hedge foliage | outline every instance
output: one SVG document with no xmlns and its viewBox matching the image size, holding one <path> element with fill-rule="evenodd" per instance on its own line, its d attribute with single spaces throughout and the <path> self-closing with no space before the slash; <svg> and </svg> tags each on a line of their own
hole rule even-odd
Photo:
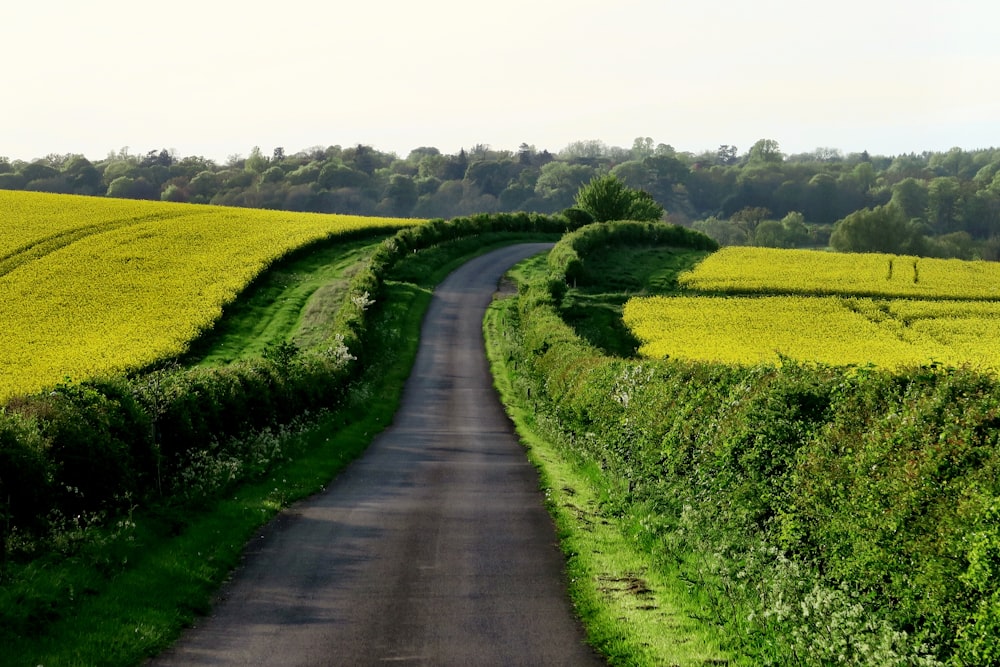
<svg viewBox="0 0 1000 667">
<path fill-rule="evenodd" d="M 586 285 L 591 278 L 587 270 L 586 257 L 597 250 L 612 245 L 654 245 L 712 251 L 720 249 L 718 243 L 702 233 L 670 223 L 626 221 L 589 223 L 564 236 L 549 253 L 548 262 L 552 278 L 561 279 L 571 284 Z"/>
<path fill-rule="evenodd" d="M 12 537 L 39 538 L 80 516 L 111 516 L 151 502 L 189 502 L 209 461 L 225 468 L 221 474 L 235 484 L 242 476 L 269 464 L 268 454 L 246 443 L 252 434 L 290 423 L 308 413 L 338 406 L 363 366 L 366 355 L 378 352 L 366 349 L 370 316 L 384 294 L 384 278 L 396 261 L 410 253 L 454 239 L 492 232 L 565 232 L 573 226 L 565 217 L 530 214 L 502 214 L 434 221 L 404 229 L 379 245 L 364 268 L 353 277 L 325 349 L 303 351 L 288 343 L 269 350 L 262 358 L 211 369 L 166 367 L 127 376 L 100 378 L 56 386 L 42 393 L 12 400 L 0 408 L 0 547 Z"/>
<path fill-rule="evenodd" d="M 741 639 L 734 652 L 752 656 L 753 664 L 998 665 L 1000 644 L 1000 382 L 997 378 L 955 368 L 921 367 L 898 373 L 789 363 L 751 368 L 666 360 L 626 360 L 609 357 L 586 343 L 562 320 L 548 284 L 523 288 L 507 358 L 520 375 L 523 391 L 564 449 L 605 471 L 604 514 L 616 520 L 663 563 L 678 568 L 713 601 L 710 613 Z M 567 267 L 568 252 L 551 261 Z"/>
</svg>

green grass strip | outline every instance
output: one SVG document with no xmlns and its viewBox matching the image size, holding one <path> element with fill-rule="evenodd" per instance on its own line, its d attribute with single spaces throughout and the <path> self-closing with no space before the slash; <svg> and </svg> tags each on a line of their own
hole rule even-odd
<svg viewBox="0 0 1000 667">
<path fill-rule="evenodd" d="M 195 341 L 185 359 L 186 363 L 208 366 L 223 365 L 241 359 L 259 357 L 268 346 L 289 341 L 304 349 L 315 347 L 327 341 L 336 309 L 347 290 L 352 276 L 382 240 L 382 235 L 370 238 L 327 242 L 304 254 L 299 253 L 271 268 L 256 280 L 226 311 L 221 321 L 209 332 Z"/>
<path fill-rule="evenodd" d="M 485 327 L 488 354 L 497 388 L 531 460 L 538 470 L 551 513 L 557 525 L 561 547 L 566 556 L 571 599 L 586 628 L 589 642 L 607 657 L 611 665 L 645 666 L 672 665 L 683 666 L 729 664 L 717 627 L 703 620 L 706 611 L 699 603 L 698 594 L 628 538 L 619 521 L 606 519 L 599 511 L 602 484 L 601 471 L 568 458 L 541 433 L 534 404 L 517 389 L 517 370 L 509 363 L 504 347 L 509 322 L 517 316 L 512 300 L 494 302 L 487 313 Z"/>
</svg>

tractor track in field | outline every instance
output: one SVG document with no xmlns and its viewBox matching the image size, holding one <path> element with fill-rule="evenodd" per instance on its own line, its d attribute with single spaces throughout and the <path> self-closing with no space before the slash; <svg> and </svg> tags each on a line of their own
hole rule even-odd
<svg viewBox="0 0 1000 667">
<path fill-rule="evenodd" d="M 41 259 L 61 249 L 91 236 L 110 233 L 128 227 L 171 218 L 160 213 L 142 216 L 111 222 L 103 222 L 75 227 L 31 240 L 0 254 L 0 276 L 5 275 L 30 262 Z"/>
<path fill-rule="evenodd" d="M 581 666 L 607 664 L 585 644 L 583 629 L 575 617 L 565 589 L 564 560 L 536 476 L 495 393 L 482 341 L 482 319 L 503 272 L 517 261 L 547 249 L 552 244 L 519 244 L 475 258 L 454 272 L 437 289 L 423 324 L 417 358 L 393 424 L 320 494 L 280 514 L 248 547 L 243 563 L 222 591 L 213 610 L 149 665 L 552 665 Z"/>
</svg>

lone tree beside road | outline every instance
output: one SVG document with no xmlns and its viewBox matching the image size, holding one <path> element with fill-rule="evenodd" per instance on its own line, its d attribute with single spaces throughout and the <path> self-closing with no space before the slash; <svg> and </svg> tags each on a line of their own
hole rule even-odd
<svg viewBox="0 0 1000 667">
<path fill-rule="evenodd" d="M 596 222 L 602 222 L 620 220 L 630 220 L 647 222 L 661 220 L 665 212 L 663 207 L 653 199 L 651 195 L 645 191 L 628 187 L 614 175 L 596 176 L 589 182 L 581 187 L 576 196 L 575 207 L 587 211 Z"/>
</svg>

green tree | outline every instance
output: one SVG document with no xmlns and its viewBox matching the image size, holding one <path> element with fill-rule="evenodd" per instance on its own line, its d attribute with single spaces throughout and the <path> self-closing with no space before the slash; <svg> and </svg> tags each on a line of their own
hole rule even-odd
<svg viewBox="0 0 1000 667">
<path fill-rule="evenodd" d="M 870 162 L 859 162 L 851 172 L 851 176 L 858 188 L 862 193 L 866 193 L 875 186 L 877 178 L 876 172 Z"/>
<path fill-rule="evenodd" d="M 753 244 L 757 246 L 780 248 L 793 248 L 805 245 L 810 241 L 809 231 L 806 225 L 802 214 L 796 211 L 792 211 L 779 221 L 771 219 L 763 220 L 756 226 L 752 234 Z"/>
<path fill-rule="evenodd" d="M 685 189 L 692 205 L 698 211 L 704 212 L 715 215 L 721 210 L 723 203 L 732 190 L 737 176 L 736 169 L 731 167 L 713 166 L 709 168 L 693 170 L 685 182 Z"/>
<path fill-rule="evenodd" d="M 663 218 L 664 210 L 647 192 L 628 187 L 614 175 L 605 175 L 594 178 L 578 191 L 575 201 L 575 206 L 588 212 L 599 222 L 618 220 L 655 221 Z"/>
<path fill-rule="evenodd" d="M 482 193 L 497 196 L 508 187 L 517 174 L 518 168 L 516 163 L 509 159 L 501 160 L 481 160 L 470 163 L 464 178 L 471 182 L 479 188 Z"/>
<path fill-rule="evenodd" d="M 271 166 L 264 171 L 261 175 L 261 183 L 277 183 L 283 181 L 285 177 L 284 171 L 279 166 Z"/>
<path fill-rule="evenodd" d="M 10 173 L 0 173 L 0 190 L 19 190 L 24 188 L 26 182 L 22 176 L 18 173 L 8 172 Z"/>
<path fill-rule="evenodd" d="M 736 146 L 723 144 L 717 150 L 715 156 L 717 164 L 722 165 L 732 165 L 737 163 L 738 159 L 738 150 Z"/>
<path fill-rule="evenodd" d="M 561 209 L 571 205 L 575 195 L 581 186 L 594 176 L 595 171 L 592 167 L 581 164 L 570 164 L 561 160 L 548 163 L 541 168 L 535 187 L 535 192 L 539 197 L 552 202 L 555 207 Z"/>
<path fill-rule="evenodd" d="M 192 196 L 196 197 L 197 203 L 206 203 L 217 193 L 221 186 L 221 182 L 217 174 L 207 170 L 197 173 L 194 178 L 190 181 L 188 189 Z"/>
<path fill-rule="evenodd" d="M 103 189 L 102 178 L 101 174 L 85 156 L 74 156 L 67 161 L 63 168 L 63 173 L 66 177 L 74 193 L 88 195 L 96 195 Z"/>
<path fill-rule="evenodd" d="M 444 165 L 443 172 L 439 177 L 444 181 L 451 180 L 461 180 L 464 176 L 467 170 L 469 162 L 467 155 L 463 147 L 457 155 L 453 156 L 449 156 Z"/>
<path fill-rule="evenodd" d="M 608 154 L 608 147 L 602 140 L 583 140 L 572 142 L 560 151 L 558 155 L 560 159 L 568 161 L 579 160 L 596 162 Z"/>
<path fill-rule="evenodd" d="M 124 159 L 115 158 L 103 164 L 102 175 L 102 182 L 108 186 L 115 180 L 120 177 L 127 177 L 135 179 L 141 176 L 141 172 L 135 159 L 129 157 Z"/>
<path fill-rule="evenodd" d="M 791 211 L 780 221 L 784 229 L 785 237 L 788 247 L 800 247 L 809 243 L 810 239 L 809 229 L 806 224 L 804 216 L 799 211 Z"/>
<path fill-rule="evenodd" d="M 781 223 L 776 220 L 763 220 L 755 229 L 753 235 L 753 245 L 762 247 L 781 248 L 791 247 L 787 242 L 785 230 Z"/>
<path fill-rule="evenodd" d="M 161 194 L 160 198 L 162 201 L 177 202 L 185 202 L 189 200 L 183 189 L 176 184 L 168 184 Z"/>
<path fill-rule="evenodd" d="M 692 228 L 709 236 L 715 240 L 721 245 L 746 245 L 748 240 L 746 231 L 731 221 L 729 220 L 721 220 L 716 217 L 712 216 L 706 219 L 696 221 L 692 224 Z"/>
<path fill-rule="evenodd" d="M 256 174 L 260 174 L 266 170 L 268 166 L 268 160 L 266 156 L 264 156 L 259 146 L 254 146 L 251 151 L 249 157 L 245 160 L 244 167 L 246 170 Z"/>
<path fill-rule="evenodd" d="M 804 211 L 810 220 L 821 223 L 832 223 L 837 220 L 838 200 L 838 185 L 836 180 L 831 174 L 823 172 L 814 175 L 808 182 L 805 192 L 805 204 Z"/>
<path fill-rule="evenodd" d="M 142 199 L 155 200 L 160 199 L 160 192 L 158 187 L 143 178 L 134 179 L 131 177 L 124 176 L 116 178 L 109 186 L 105 196 L 116 198 Z"/>
<path fill-rule="evenodd" d="M 892 189 L 891 203 L 900 209 L 908 219 L 924 218 L 928 204 L 928 192 L 924 182 L 908 176 L 896 183 Z"/>
<path fill-rule="evenodd" d="M 749 163 L 779 163 L 783 161 L 784 157 L 780 150 L 779 143 L 771 139 L 761 139 L 756 142 L 748 152 L 747 159 Z"/>
<path fill-rule="evenodd" d="M 377 169 L 388 167 L 392 162 L 395 156 L 384 153 L 366 145 L 358 144 L 356 147 L 345 149 L 342 155 L 343 163 L 360 172 L 369 176 L 373 175 Z"/>
<path fill-rule="evenodd" d="M 927 255 L 942 258 L 953 258 L 967 260 L 975 259 L 975 244 L 970 234 L 964 231 L 960 231 L 928 239 L 926 246 Z"/>
<path fill-rule="evenodd" d="M 986 239 L 1000 232 L 1000 193 L 984 189 L 964 198 L 961 215 L 964 231 L 969 233 L 973 237 L 979 239 Z"/>
<path fill-rule="evenodd" d="M 379 212 L 394 217 L 408 216 L 416 204 L 418 199 L 417 187 L 412 178 L 404 175 L 395 174 L 390 177 L 389 182 L 385 190 L 383 199 L 379 205 Z"/>
<path fill-rule="evenodd" d="M 771 211 L 765 207 L 755 206 L 747 206 L 735 212 L 730 216 L 730 220 L 740 227 L 745 230 L 749 238 L 753 238 L 755 234 L 757 226 L 765 220 L 771 215 Z"/>
<path fill-rule="evenodd" d="M 643 161 L 635 160 L 630 160 L 616 165 L 611 169 L 610 173 L 618 178 L 627 186 L 631 188 L 643 189 L 648 187 L 654 175 L 652 171 Z"/>
<path fill-rule="evenodd" d="M 980 189 L 989 187 L 993 181 L 997 173 L 1000 173 L 1000 162 L 995 161 L 987 164 L 980 168 L 972 179 L 976 188 Z M 2 171 L 2 163 L 0 163 L 0 171 Z"/>
<path fill-rule="evenodd" d="M 928 185 L 927 223 L 938 233 L 948 233 L 959 230 L 960 223 L 961 183 L 958 178 L 951 176 L 934 178 Z"/>
<path fill-rule="evenodd" d="M 654 140 L 650 137 L 637 137 L 634 140 L 630 153 L 631 160 L 640 161 L 652 156 L 654 152 Z"/>
<path fill-rule="evenodd" d="M 675 191 L 678 186 L 684 185 L 691 173 L 689 166 L 685 161 L 673 155 L 655 155 L 645 159 L 643 163 L 650 173 L 649 184 L 641 188 L 653 195 L 655 199 L 668 205 L 674 201 Z"/>
<path fill-rule="evenodd" d="M 941 176 L 950 176 L 965 179 L 972 178 L 977 170 L 974 164 L 972 154 L 968 153 L 957 147 L 953 147 L 949 151 L 942 153 L 935 153 L 928 158 L 928 168 Z"/>
<path fill-rule="evenodd" d="M 150 167 L 155 165 L 169 168 L 174 163 L 174 159 L 170 152 L 164 148 L 159 151 L 153 150 L 149 151 L 143 159 L 139 163 L 139 167 Z"/>
<path fill-rule="evenodd" d="M 854 212 L 837 222 L 831 235 L 830 244 L 833 249 L 840 252 L 872 252 L 924 254 L 925 241 L 917 225 L 912 223 L 899 208 L 890 204 Z"/>
<path fill-rule="evenodd" d="M 329 162 L 323 166 L 319 174 L 317 181 L 320 186 L 332 190 L 342 188 L 358 188 L 363 187 L 368 184 L 369 176 L 365 173 L 351 168 L 335 160 Z"/>
<path fill-rule="evenodd" d="M 303 185 L 317 182 L 320 176 L 321 170 L 321 166 L 315 162 L 311 162 L 295 169 L 286 175 L 286 180 L 292 185 Z"/>
<path fill-rule="evenodd" d="M 501 193 L 498 199 L 499 201 L 500 210 L 507 211 L 512 211 L 524 209 L 524 204 L 530 200 L 534 195 L 534 187 L 525 183 L 518 182 L 512 184 Z"/>
<path fill-rule="evenodd" d="M 41 161 L 36 161 L 25 165 L 20 169 L 20 173 L 24 180 L 29 183 L 36 180 L 51 179 L 57 177 L 60 172 L 55 168 Z"/>
</svg>

